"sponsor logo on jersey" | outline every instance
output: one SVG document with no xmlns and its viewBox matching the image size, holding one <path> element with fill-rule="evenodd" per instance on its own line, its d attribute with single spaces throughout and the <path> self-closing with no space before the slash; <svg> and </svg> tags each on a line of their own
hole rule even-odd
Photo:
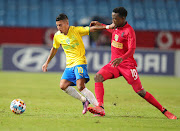
<svg viewBox="0 0 180 131">
<path fill-rule="evenodd" d="M 120 49 L 123 49 L 123 43 L 115 42 L 117 41 L 112 41 L 112 46 Z"/>
<path fill-rule="evenodd" d="M 118 41 L 119 36 L 116 34 L 115 33 L 115 38 L 114 36 L 115 41 Z"/>
<path fill-rule="evenodd" d="M 68 45 L 62 47 L 65 49 L 74 49 L 77 45 L 78 47 L 79 43 L 75 43 L 72 45 Z"/>
</svg>

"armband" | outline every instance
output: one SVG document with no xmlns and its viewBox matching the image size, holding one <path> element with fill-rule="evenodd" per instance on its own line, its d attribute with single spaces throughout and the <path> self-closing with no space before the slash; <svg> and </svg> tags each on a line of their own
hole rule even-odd
<svg viewBox="0 0 180 131">
<path fill-rule="evenodd" d="M 106 29 L 109 29 L 109 25 L 108 26 L 107 24 Z"/>
</svg>

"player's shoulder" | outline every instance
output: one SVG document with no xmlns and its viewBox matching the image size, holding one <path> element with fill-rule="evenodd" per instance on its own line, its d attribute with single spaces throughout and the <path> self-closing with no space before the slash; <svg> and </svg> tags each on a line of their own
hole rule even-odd
<svg viewBox="0 0 180 131">
<path fill-rule="evenodd" d="M 128 30 L 126 31 L 133 33 L 131 32 L 135 32 L 133 28 L 130 24 L 127 23 L 126 29 Z"/>
<path fill-rule="evenodd" d="M 71 33 L 72 29 L 74 31 L 79 30 L 79 26 L 70 26 L 69 30 Z"/>
<path fill-rule="evenodd" d="M 72 26 L 72 28 L 77 29 L 83 29 L 83 28 L 85 29 L 90 26 Z"/>
<path fill-rule="evenodd" d="M 57 36 L 61 34 L 61 33 L 62 32 L 58 31 L 53 35 L 56 36 Z"/>
<path fill-rule="evenodd" d="M 64 37 L 64 34 L 59 31 L 57 31 L 54 35 L 55 39 L 57 37 L 59 38 L 62 37 L 60 38 Z"/>
<path fill-rule="evenodd" d="M 70 29 L 74 29 L 72 30 L 76 29 L 77 26 L 70 26 Z"/>
</svg>

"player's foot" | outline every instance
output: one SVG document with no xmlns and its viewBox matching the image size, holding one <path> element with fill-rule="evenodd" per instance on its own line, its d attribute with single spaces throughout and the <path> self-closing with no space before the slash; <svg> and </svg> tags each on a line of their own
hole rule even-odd
<svg viewBox="0 0 180 131">
<path fill-rule="evenodd" d="M 162 113 L 169 119 L 177 119 L 177 117 L 176 116 L 165 109 L 166 110 Z"/>
<path fill-rule="evenodd" d="M 94 117 L 104 117 L 98 114 L 94 114 Z"/>
<path fill-rule="evenodd" d="M 83 109 L 82 114 L 85 114 L 88 110 L 89 101 L 87 99 L 84 103 L 83 101 Z"/>
<path fill-rule="evenodd" d="M 88 111 L 96 115 L 105 116 L 105 109 L 104 111 L 103 107 L 97 106 L 95 107 L 88 107 Z"/>
</svg>

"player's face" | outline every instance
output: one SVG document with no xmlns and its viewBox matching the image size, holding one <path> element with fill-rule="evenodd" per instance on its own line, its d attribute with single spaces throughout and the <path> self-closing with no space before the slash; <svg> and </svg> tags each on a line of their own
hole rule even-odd
<svg viewBox="0 0 180 131">
<path fill-rule="evenodd" d="M 68 32 L 69 24 L 68 20 L 59 20 L 61 21 L 56 21 L 56 25 L 58 30 L 62 33 L 67 33 Z"/>
<path fill-rule="evenodd" d="M 112 12 L 112 21 L 115 25 L 116 27 L 120 27 L 124 25 L 125 19 L 125 17 L 120 17 L 118 13 L 116 13 Z"/>
</svg>

